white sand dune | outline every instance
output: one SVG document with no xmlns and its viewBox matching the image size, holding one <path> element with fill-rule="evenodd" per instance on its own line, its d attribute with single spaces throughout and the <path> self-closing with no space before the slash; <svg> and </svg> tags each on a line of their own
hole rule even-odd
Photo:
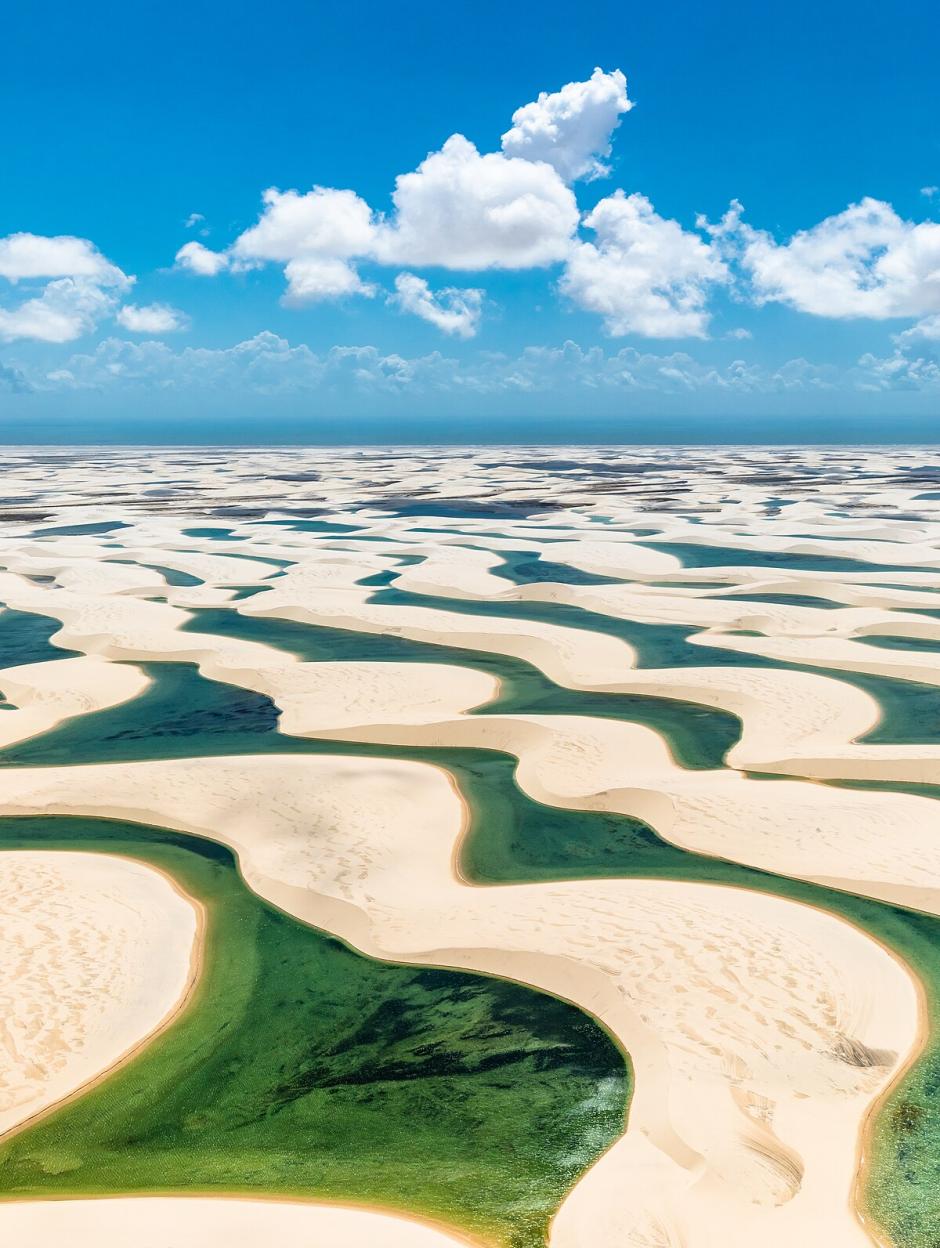
<svg viewBox="0 0 940 1248">
<path fill-rule="evenodd" d="M 117 665 L 95 656 L 81 655 L 0 670 L 0 689 L 14 708 L 0 713 L 0 748 L 50 730 L 67 719 L 115 706 L 139 696 L 151 682 L 144 673 L 129 664 Z"/>
<path fill-rule="evenodd" d="M 744 726 L 742 741 L 729 761 L 741 768 L 849 778 L 925 778 L 919 755 L 913 774 L 881 747 L 854 746 L 850 743 L 877 721 L 878 707 L 867 695 L 828 676 L 744 668 L 635 669 L 633 649 L 619 640 L 576 629 L 507 620 L 480 620 L 450 612 L 408 607 L 379 607 L 365 602 L 368 592 L 355 583 L 376 564 L 346 555 L 338 560 L 321 558 L 290 570 L 270 592 L 239 605 L 244 614 L 278 616 L 362 631 L 397 633 L 420 641 L 514 655 L 535 664 L 560 683 L 573 688 L 640 693 L 697 701 L 740 715 Z M 171 606 L 98 595 L 46 592 L 0 573 L 0 589 L 14 605 L 48 612 L 66 623 L 60 642 L 116 658 L 196 658 L 209 676 L 276 665 L 271 652 L 256 645 L 175 632 L 187 616 Z M 821 771 L 801 761 L 815 757 L 830 760 Z M 740 639 L 708 635 L 709 644 L 726 644 Z M 836 760 L 846 758 L 842 770 Z"/>
<path fill-rule="evenodd" d="M 26 1122 L 99 1076 L 136 1048 L 173 1015 L 188 992 L 196 973 L 198 914 L 192 902 L 161 873 L 128 859 L 89 852 L 0 851 L 0 1136 Z"/>
<path fill-rule="evenodd" d="M 505 750 L 523 760 L 518 777 L 525 790 L 548 804 L 612 810 L 646 819 L 667 839 L 696 851 L 811 879 L 833 880 L 871 896 L 937 907 L 940 866 L 931 801 L 893 794 L 839 792 L 797 782 L 776 789 L 726 770 L 687 772 L 674 765 L 656 734 L 637 725 L 586 716 L 465 716 L 463 712 L 493 697 L 494 679 L 472 668 L 418 663 L 300 663 L 269 646 L 208 634 L 178 632 L 186 614 L 170 606 L 121 596 L 99 597 L 57 592 L 48 609 L 67 621 L 60 639 L 114 658 L 171 659 L 198 662 L 204 674 L 268 695 L 282 708 L 283 731 L 404 745 L 479 746 Z M 874 724 L 879 709 L 869 696 L 836 680 L 802 673 L 696 668 L 631 672 L 631 682 L 612 682 L 607 688 L 691 699 L 738 712 L 745 726 L 741 741 L 730 754 L 733 765 L 749 769 L 821 776 L 870 775 L 875 759 L 893 755 L 908 773 L 920 766 L 917 747 L 853 746 L 850 738 Z M 356 564 L 352 561 L 318 567 L 320 581 L 354 583 Z M 493 644 L 492 635 L 470 633 L 471 619 L 458 640 L 481 649 Z M 806 811 L 813 823 L 793 825 L 786 802 Z M 45 591 L 13 588 L 4 591 L 31 600 Z M 581 646 L 590 647 L 592 634 L 558 629 L 575 634 Z M 526 651 L 525 634 L 511 643 Z M 928 756 L 939 752 L 932 747 L 919 747 Z"/>
<path fill-rule="evenodd" d="M 375 1211 L 318 1204 L 227 1198 L 171 1197 L 110 1198 L 112 1199 L 5 1203 L 0 1206 L 0 1230 L 21 1248 L 47 1248 L 54 1243 L 67 1243 L 76 1248 L 124 1248 L 131 1243 L 137 1248 L 257 1248 L 260 1243 L 290 1243 L 293 1248 L 454 1248 L 480 1242 L 408 1218 Z"/>
<path fill-rule="evenodd" d="M 754 1235 L 782 1248 L 800 1234 L 834 1246 L 866 1242 L 850 1208 L 858 1135 L 867 1110 L 918 1042 L 917 986 L 904 968 L 876 943 L 847 923 L 813 908 L 738 889 L 648 879 L 471 888 L 454 877 L 452 856 L 463 825 L 461 806 L 442 772 L 422 764 L 361 759 L 248 757 L 13 771 L 2 812 L 81 813 L 140 820 L 214 837 L 236 849 L 248 886 L 298 917 L 334 932 L 371 955 L 485 971 L 518 979 L 568 998 L 601 1018 L 631 1054 L 638 1080 L 627 1134 L 584 1179 L 559 1212 L 553 1245 L 643 1244 L 651 1226 L 665 1235 L 678 1217 L 686 1244 L 753 1243 Z M 637 1148 L 649 1164 L 635 1170 Z"/>
<path fill-rule="evenodd" d="M 676 846 L 940 913 L 940 859 L 931 800 L 895 793 L 838 789 L 801 778 L 940 780 L 940 746 L 858 744 L 880 715 L 876 701 L 837 677 L 856 670 L 939 685 L 940 655 L 871 647 L 866 636 L 940 639 L 940 622 L 921 612 L 940 609 L 940 506 L 910 476 L 910 451 L 776 453 L 762 449 L 632 451 L 517 448 L 515 452 L 439 451 L 188 453 L 175 451 L 64 456 L 49 496 L 46 464 L 12 451 L 6 474 L 50 510 L 44 526 L 120 518 L 130 526 L 107 534 L 0 535 L 0 600 L 62 620 L 58 642 L 87 656 L 0 674 L 0 688 L 19 709 L 0 714 L 0 745 L 134 695 L 145 686 L 128 659 L 196 662 L 203 674 L 270 696 L 281 709 L 282 731 L 390 744 L 485 747 L 516 755 L 520 787 L 546 804 L 636 815 Z M 551 1248 L 791 1248 L 847 1248 L 871 1244 L 853 1209 L 860 1128 L 879 1096 L 916 1049 L 924 1021 L 913 976 L 871 938 L 822 911 L 753 891 L 657 880 L 611 880 L 474 888 L 455 876 L 461 808 L 441 772 L 414 763 L 267 756 L 3 772 L 2 813 L 84 813 L 150 821 L 218 838 L 236 849 L 251 888 L 374 955 L 504 974 L 567 997 L 602 1019 L 633 1056 L 638 1081 L 627 1134 L 581 1179 L 554 1219 Z M 237 585 L 267 585 L 237 610 L 520 657 L 568 688 L 682 698 L 740 716 L 743 736 L 720 771 L 684 771 L 657 734 L 637 725 L 581 715 L 466 715 L 497 692 L 490 675 L 451 663 L 302 663 L 268 646 L 180 630 L 188 606 L 229 604 Z M 59 1237 L 104 1244 L 153 1235 L 153 1245 L 254 1242 L 272 1233 L 330 1247 L 463 1242 L 444 1231 L 378 1213 L 263 1202 L 166 1198 L 3 1205 L 10 1237 L 28 1244 Z M 592 631 L 420 607 L 379 606 L 359 581 L 392 567 L 410 592 L 479 600 L 564 602 L 614 617 L 693 628 L 690 644 L 737 650 L 744 666 L 700 666 L 642 669 L 630 644 Z M 571 567 L 614 577 L 618 585 L 519 584 L 496 574 L 506 551 Z M 648 538 L 752 551 L 753 563 L 691 569 Z M 761 562 L 768 551 L 868 560 L 886 569 L 798 571 Z M 259 515 L 303 515 L 308 502 L 328 524 L 300 530 L 208 517 L 216 506 L 245 516 L 248 497 Z M 818 674 L 747 667 L 747 653 L 813 667 Z M 454 518 L 453 498 L 494 504 L 494 517 Z M 141 501 L 88 507 L 113 480 Z M 172 508 L 150 515 L 145 493 L 163 480 Z M 397 515 L 382 506 L 413 493 L 425 515 Z M 747 602 L 747 594 L 799 595 L 821 604 Z M 167 585 L 161 566 L 200 578 L 196 587 Z M 603 476 L 633 459 L 636 474 Z M 600 467 L 565 472 L 567 460 Z M 789 778 L 754 780 L 743 769 Z M 199 537 L 183 529 L 233 530 Z"/>
</svg>

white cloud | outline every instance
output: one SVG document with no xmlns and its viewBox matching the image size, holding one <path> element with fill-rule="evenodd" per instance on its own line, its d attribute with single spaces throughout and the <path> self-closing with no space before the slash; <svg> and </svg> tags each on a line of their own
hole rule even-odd
<svg viewBox="0 0 940 1248">
<path fill-rule="evenodd" d="M 178 267 L 198 275 L 211 277 L 216 275 L 228 266 L 230 260 L 226 254 L 213 251 L 197 241 L 190 241 L 183 245 L 176 254 L 175 262 Z"/>
<path fill-rule="evenodd" d="M 579 223 L 576 199 L 562 177 L 596 176 L 603 170 L 599 159 L 609 152 L 611 134 L 630 105 L 622 73 L 597 71 L 588 82 L 571 84 L 516 111 L 512 128 L 504 137 L 504 151 L 482 153 L 461 134 L 452 135 L 438 151 L 431 152 L 416 170 L 398 176 L 392 197 L 393 211 L 386 216 L 377 213 L 353 190 L 316 186 L 309 191 L 269 189 L 264 193 L 262 215 L 223 253 L 213 252 L 192 240 L 177 252 L 176 265 L 202 275 L 215 275 L 223 269 L 246 270 L 268 263 L 283 264 L 288 283 L 286 303 L 375 292 L 357 273 L 353 263 L 358 260 L 399 267 L 437 266 L 455 270 L 522 269 L 545 266 L 565 260 Z"/>
<path fill-rule="evenodd" d="M 26 295 L 20 294 L 18 303 L 11 307 L 0 304 L 0 338 L 5 340 L 30 339 L 54 343 L 70 341 L 94 329 L 100 320 L 111 313 L 116 305 L 119 291 L 130 286 L 134 281 L 104 257 L 89 240 L 70 236 L 40 236 L 28 233 L 18 233 L 0 239 L 0 276 L 13 285 L 26 284 Z"/>
<path fill-rule="evenodd" d="M 428 393 L 458 395 L 664 394 L 781 394 L 918 390 L 940 393 L 940 366 L 931 360 L 909 359 L 898 353 L 883 360 L 869 355 L 847 370 L 796 358 L 772 369 L 738 360 L 722 366 L 698 360 L 683 351 L 659 354 L 628 347 L 609 353 L 599 347 L 582 348 L 571 340 L 558 347 L 529 347 L 516 356 L 488 355 L 462 362 L 435 352 L 412 358 L 383 353 L 373 346 L 334 347 L 319 355 L 303 344 L 295 346 L 269 331 L 225 349 L 185 348 L 176 351 L 160 341 L 130 342 L 112 338 L 101 342 L 93 352 L 73 355 L 61 367 L 47 371 L 15 369 L 12 380 L 19 389 L 45 392 L 156 389 L 164 392 L 253 393 L 269 396 L 355 391 L 389 396 Z"/>
<path fill-rule="evenodd" d="M 104 288 L 90 278 L 77 277 L 56 279 L 47 283 L 39 294 L 22 302 L 12 309 L 0 308 L 0 338 L 5 340 L 30 339 L 52 343 L 66 343 L 92 331 L 102 319 L 111 314 L 118 300 L 113 291 Z"/>
<path fill-rule="evenodd" d="M 928 198 L 932 198 L 937 195 L 938 191 L 940 191 L 940 187 L 934 185 L 930 185 L 920 188 L 920 194 Z"/>
<path fill-rule="evenodd" d="M 892 356 L 883 358 L 868 354 L 862 356 L 855 371 L 855 384 L 857 389 L 865 391 L 940 391 L 940 366 L 935 359 L 919 357 L 913 358 L 897 350 Z"/>
<path fill-rule="evenodd" d="M 194 212 L 189 214 L 189 215 L 184 223 L 184 228 L 191 229 L 205 221 L 205 216 L 198 212 Z"/>
<path fill-rule="evenodd" d="M 398 275 L 395 280 L 396 293 L 390 301 L 396 303 L 403 311 L 411 313 L 427 321 L 445 333 L 463 338 L 470 338 L 476 335 L 481 315 L 484 291 L 473 288 L 446 288 L 432 292 L 427 281 L 413 274 L 405 272 Z"/>
<path fill-rule="evenodd" d="M 367 203 L 352 191 L 318 187 L 303 195 L 293 189 L 283 192 L 271 187 L 263 195 L 264 209 L 258 223 L 240 235 L 230 250 L 235 267 L 252 267 L 260 262 L 270 261 L 285 262 L 301 257 L 311 256 L 346 259 L 367 254 L 370 250 L 374 234 L 372 213 Z"/>
<path fill-rule="evenodd" d="M 430 265 L 456 269 L 519 269 L 546 265 L 564 258 L 579 219 L 574 196 L 551 167 L 497 153 L 481 154 L 464 136 L 454 135 L 413 172 L 399 176 L 393 196 L 394 212 L 389 219 L 378 219 L 365 201 L 351 191 L 319 187 L 307 192 L 268 190 L 264 196 L 265 207 L 257 224 L 239 236 L 227 254 L 233 269 L 248 269 L 266 262 L 284 263 L 289 284 L 286 301 L 296 303 L 312 297 L 372 293 L 372 288 L 360 280 L 350 262 L 358 258 L 390 265 Z M 191 242 L 178 252 L 177 261 L 199 272 L 217 272 L 227 261 Z"/>
<path fill-rule="evenodd" d="M 363 281 L 350 261 L 352 257 L 367 255 L 371 249 L 375 232 L 372 212 L 368 205 L 352 191 L 315 187 L 305 195 L 291 189 L 285 192 L 272 188 L 263 193 L 264 208 L 258 222 L 239 236 L 228 253 L 232 269 L 243 271 L 271 261 L 284 264 L 288 287 L 283 301 L 288 305 L 355 295 L 372 295 L 375 288 Z"/>
<path fill-rule="evenodd" d="M 727 281 L 727 271 L 715 247 L 697 234 L 683 230 L 677 222 L 659 217 L 649 200 L 638 194 L 627 196 L 621 190 L 599 202 L 583 223 L 595 232 L 597 243 L 577 243 L 573 248 L 560 284 L 563 292 L 580 307 L 602 315 L 606 331 L 612 335 L 638 334 L 648 337 L 705 337 L 708 320 L 705 304 L 711 286 Z"/>
<path fill-rule="evenodd" d="M 119 292 L 131 286 L 134 281 L 108 260 L 90 240 L 64 235 L 49 237 L 27 233 L 16 233 L 0 239 L 0 275 L 14 286 L 25 283 L 27 293 L 12 307 L 0 306 L 0 337 L 9 342 L 17 338 L 33 338 L 40 342 L 69 342 L 90 331 L 116 308 Z"/>
<path fill-rule="evenodd" d="M 429 154 L 416 171 L 398 176 L 394 193 L 395 216 L 377 230 L 375 257 L 384 263 L 472 270 L 540 268 L 564 257 L 579 217 L 574 196 L 552 167 L 496 153 L 481 154 L 471 142 L 460 134 L 450 137 L 440 151 Z"/>
<path fill-rule="evenodd" d="M 505 155 L 551 164 L 565 181 L 604 176 L 610 171 L 601 161 L 610 155 L 612 133 L 620 123 L 621 115 L 634 106 L 628 98 L 626 79 L 619 69 L 607 74 L 597 67 L 589 81 L 568 83 L 559 91 L 552 93 L 541 92 L 536 100 L 517 109 L 512 118 L 513 127 L 502 136 L 502 147 Z"/>
<path fill-rule="evenodd" d="M 179 310 L 164 304 L 155 303 L 148 305 L 139 305 L 127 304 L 120 308 L 116 315 L 116 320 L 126 329 L 134 333 L 160 335 L 181 330 L 187 327 L 187 318 Z"/>
<path fill-rule="evenodd" d="M 834 318 L 865 318 L 880 319 L 924 316 L 940 311 L 940 223 L 904 221 L 888 203 L 869 198 L 796 234 L 785 244 L 778 244 L 770 234 L 742 223 L 740 205 L 735 204 L 720 225 L 711 229 L 719 245 L 736 256 L 750 284 L 750 291 L 757 303 L 780 302 L 810 314 Z"/>
<path fill-rule="evenodd" d="M 313 255 L 303 255 L 288 262 L 285 267 L 285 275 L 288 281 L 288 288 L 281 302 L 288 306 L 352 295 L 372 296 L 375 292 L 374 286 L 363 282 L 355 268 L 345 260 Z"/>
<path fill-rule="evenodd" d="M 14 283 L 24 279 L 61 278 L 85 278 L 102 285 L 121 285 L 128 280 L 123 272 L 106 259 L 89 240 L 70 236 L 40 236 L 28 233 L 17 233 L 0 239 L 0 276 Z"/>
<path fill-rule="evenodd" d="M 906 347 L 910 344 L 919 341 L 940 342 L 940 313 L 923 319 L 910 328 L 895 336 L 894 340 L 900 347 Z"/>
<path fill-rule="evenodd" d="M 724 338 L 730 340 L 744 341 L 752 339 L 753 335 L 751 331 L 743 327 L 739 327 L 729 330 L 724 334 Z"/>
<path fill-rule="evenodd" d="M 159 341 L 130 342 L 114 338 L 104 340 L 92 352 L 73 355 L 59 368 L 21 380 L 23 384 L 45 392 L 156 389 L 167 391 L 250 392 L 272 396 L 351 387 L 361 390 L 399 394 L 419 384 L 441 390 L 452 385 L 456 365 L 436 353 L 412 359 L 382 353 L 372 346 L 332 348 L 320 356 L 305 345 L 292 346 L 278 335 L 265 331 L 232 347 L 221 349 L 187 347 L 178 351 Z"/>
</svg>

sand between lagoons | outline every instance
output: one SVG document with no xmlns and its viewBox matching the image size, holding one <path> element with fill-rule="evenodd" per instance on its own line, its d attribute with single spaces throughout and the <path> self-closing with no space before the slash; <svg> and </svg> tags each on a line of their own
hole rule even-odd
<svg viewBox="0 0 940 1248">
<path fill-rule="evenodd" d="M 111 658 L 191 661 L 207 676 L 269 695 L 282 710 L 280 725 L 285 732 L 409 746 L 464 746 L 502 749 L 520 758 L 518 780 L 538 800 L 570 808 L 605 809 L 646 819 L 666 839 L 688 849 L 811 880 L 840 883 L 863 894 L 937 912 L 940 908 L 940 857 L 932 801 L 908 795 L 836 790 L 796 780 L 757 783 L 729 770 L 685 771 L 674 763 L 658 735 L 643 726 L 588 716 L 465 715 L 464 711 L 492 699 L 497 688 L 491 675 L 451 664 L 350 662 L 304 663 L 264 644 L 178 630 L 188 615 L 174 607 L 127 598 L 42 592 L 0 573 L 0 587 L 26 609 L 44 610 L 66 621 L 57 641 Z M 739 712 L 745 733 L 731 755 L 737 766 L 839 776 L 879 774 L 875 761 L 886 752 L 911 768 L 923 752 L 940 755 L 940 747 L 851 746 L 849 735 L 877 719 L 877 706 L 868 695 L 839 681 L 802 673 L 696 668 L 629 673 L 630 681 L 611 687 L 707 701 Z M 308 570 L 307 582 L 349 582 L 359 571 L 354 564 L 326 562 Z M 494 647 L 493 633 L 476 634 L 468 618 L 433 612 L 464 629 L 456 642 L 476 648 Z M 589 663 L 593 634 L 557 627 L 546 634 L 571 634 Z M 320 612 L 286 606 L 252 612 L 306 618 Z M 527 652 L 525 634 L 514 642 L 533 662 L 544 663 L 544 651 Z M 405 632 L 417 608 L 384 609 L 401 611 Z M 351 589 L 349 612 L 368 610 L 354 603 Z M 835 756 L 845 767 L 826 765 Z"/>
<path fill-rule="evenodd" d="M 0 748 L 21 740 L 50 730 L 66 719 L 112 707 L 140 695 L 150 682 L 140 670 L 128 665 L 120 666 L 91 655 L 76 656 L 3 669 L 0 673 L 0 687 L 7 699 L 16 708 L 0 714 Z"/>
<path fill-rule="evenodd" d="M 453 815 L 414 772 L 390 789 L 386 764 L 349 762 L 368 801 L 359 804 L 343 779 L 330 786 L 337 759 L 242 759 L 69 768 L 66 773 L 6 772 L 13 811 L 111 814 L 213 835 L 236 847 L 249 884 L 278 904 L 378 955 L 486 970 L 558 992 L 599 1016 L 629 1049 L 638 1071 L 629 1132 L 581 1181 L 554 1221 L 553 1248 L 679 1243 L 701 1248 L 867 1243 L 850 1210 L 860 1125 L 917 1045 L 917 990 L 906 968 L 851 925 L 809 907 L 713 885 L 627 880 L 469 889 L 452 876 Z M 762 784 L 728 772 L 683 773 L 655 734 L 633 725 L 576 716 L 465 716 L 462 712 L 492 696 L 493 681 L 477 671 L 435 664 L 297 664 L 267 647 L 176 631 L 186 616 L 170 607 L 126 597 L 154 592 L 156 573 L 122 566 L 101 582 L 93 553 L 60 561 L 55 594 L 4 575 L 7 601 L 63 619 L 62 643 L 112 658 L 197 660 L 204 674 L 268 694 L 282 707 L 284 730 L 405 744 L 486 745 L 518 754 L 520 785 L 547 803 L 638 814 L 678 845 L 936 910 L 940 875 L 927 801 L 894 794 L 842 793 L 792 780 Z M 696 669 L 636 672 L 631 647 L 606 636 L 514 621 L 470 620 L 451 612 L 373 607 L 355 580 L 389 565 L 372 557 L 334 554 L 282 575 L 246 610 L 521 656 L 570 687 L 653 693 L 699 701 L 741 714 L 745 732 L 732 757 L 736 766 L 838 775 L 883 775 L 885 762 L 921 777 L 940 757 L 929 748 L 852 746 L 878 715 L 873 699 L 839 681 L 797 673 Z M 526 597 L 492 575 L 492 556 L 467 553 L 428 560 L 403 587 L 434 593 L 459 584 L 467 597 Z M 547 557 L 643 576 L 676 574 L 673 556 L 581 542 L 567 552 L 542 543 Z M 235 585 L 240 578 L 238 557 L 167 552 L 145 548 L 152 562 Z M 663 595 L 651 616 L 729 626 L 737 608 L 690 607 Z M 210 585 L 163 592 L 179 605 L 225 601 Z M 425 800 L 436 818 L 420 845 L 403 835 L 404 820 L 421 829 L 413 804 Z M 782 634 L 802 633 L 806 608 L 769 612 Z M 302 766 L 321 784 L 320 803 L 293 775 Z M 244 545 L 246 552 L 310 558 L 282 546 Z M 854 628 L 880 628 L 879 612 L 854 613 Z M 96 1202 L 105 1230 L 123 1201 Z M 311 810 L 319 812 L 312 843 L 297 831 Z M 382 1243 L 374 1222 L 350 1243 Z M 186 1201 L 156 1202 L 175 1219 Z M 277 564 L 255 565 L 256 576 L 269 576 Z M 800 640 L 794 653 L 809 653 L 816 642 Z M 14 739 L 43 730 L 23 723 Z M 324 827 L 337 842 L 324 855 Z M 736 567 L 728 579 L 755 581 Z M 238 812 L 225 803 L 240 791 Z"/>
<path fill-rule="evenodd" d="M 704 1248 L 726 1245 L 861 1245 L 869 1242 L 850 1209 L 858 1136 L 866 1111 L 918 1041 L 918 998 L 913 978 L 887 951 L 849 924 L 812 907 L 734 888 L 653 880 L 615 880 L 473 888 L 456 879 L 451 861 L 463 826 L 462 810 L 444 773 L 425 764 L 331 757 L 246 757 L 8 771 L 3 812 L 101 815 L 152 823 L 216 838 L 236 850 L 248 886 L 299 918 L 337 934 L 372 956 L 479 970 L 513 978 L 570 999 L 599 1018 L 629 1051 L 637 1074 L 628 1132 L 585 1176 L 564 1203 L 552 1227 L 552 1248 L 649 1243 L 651 1236 Z"/>
<path fill-rule="evenodd" d="M 366 603 L 367 591 L 354 583 L 362 573 L 361 561 L 317 561 L 285 575 L 260 603 L 250 600 L 239 608 L 248 616 L 274 616 L 366 632 L 387 633 L 454 647 L 512 655 L 525 659 L 568 688 L 617 693 L 638 693 L 698 702 L 740 715 L 744 728 L 732 765 L 753 770 L 804 772 L 804 761 L 818 756 L 828 760 L 827 777 L 840 776 L 838 759 L 845 758 L 845 776 L 878 775 L 879 762 L 886 756 L 904 768 L 906 747 L 854 746 L 850 742 L 877 722 L 878 706 L 866 693 L 826 676 L 786 671 L 756 671 L 745 668 L 634 669 L 633 649 L 622 641 L 583 630 L 511 620 L 476 621 L 456 613 L 412 607 L 379 607 Z M 283 653 L 258 643 L 178 631 L 190 616 L 176 607 L 122 596 L 39 590 L 14 574 L 0 574 L 0 595 L 19 609 L 47 614 L 64 622 L 57 643 L 112 659 L 172 659 L 197 662 L 204 674 L 272 695 L 283 706 L 285 728 L 293 732 L 295 712 L 304 720 L 319 698 L 323 664 L 299 664 Z M 446 675 L 432 663 L 384 664 L 380 673 L 391 686 L 397 679 L 410 694 L 406 700 L 392 688 L 381 695 L 369 664 L 345 663 L 345 682 L 355 682 L 373 708 L 384 698 L 407 722 L 420 722 L 465 710 L 494 696 L 493 681 L 477 671 L 450 666 Z M 940 747 L 919 747 L 926 760 L 916 766 L 940 765 Z M 332 726 L 355 721 L 354 705 Z"/>
<path fill-rule="evenodd" d="M 171 1021 L 185 1002 L 197 978 L 202 926 L 199 908 L 169 878 L 157 870 L 124 858 L 84 852 L 0 851 L 0 1136 L 23 1126 L 117 1066 Z"/>
</svg>

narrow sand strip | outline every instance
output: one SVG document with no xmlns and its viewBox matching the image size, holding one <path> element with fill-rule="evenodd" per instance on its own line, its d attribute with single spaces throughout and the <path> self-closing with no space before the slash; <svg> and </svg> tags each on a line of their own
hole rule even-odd
<svg viewBox="0 0 940 1248">
<path fill-rule="evenodd" d="M 298 1202 L 201 1197 L 139 1197 L 111 1199 L 0 1203 L 0 1230 L 20 1248 L 47 1248 L 54 1243 L 66 1243 L 75 1248 L 125 1248 L 130 1242 L 137 1248 L 256 1248 L 263 1243 L 288 1243 L 294 1248 L 451 1248 L 484 1243 L 413 1219 L 371 1210 Z"/>
</svg>

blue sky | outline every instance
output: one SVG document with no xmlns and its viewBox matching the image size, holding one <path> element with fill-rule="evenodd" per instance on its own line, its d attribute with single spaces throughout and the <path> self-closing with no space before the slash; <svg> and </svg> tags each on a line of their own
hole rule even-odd
<svg viewBox="0 0 940 1248">
<path fill-rule="evenodd" d="M 0 201 L 0 439 L 289 440 L 524 438 L 632 440 L 935 438 L 940 426 L 940 91 L 936 8 L 929 4 L 688 4 L 496 5 L 235 3 L 16 6 L 4 22 L 4 189 Z"/>
</svg>

